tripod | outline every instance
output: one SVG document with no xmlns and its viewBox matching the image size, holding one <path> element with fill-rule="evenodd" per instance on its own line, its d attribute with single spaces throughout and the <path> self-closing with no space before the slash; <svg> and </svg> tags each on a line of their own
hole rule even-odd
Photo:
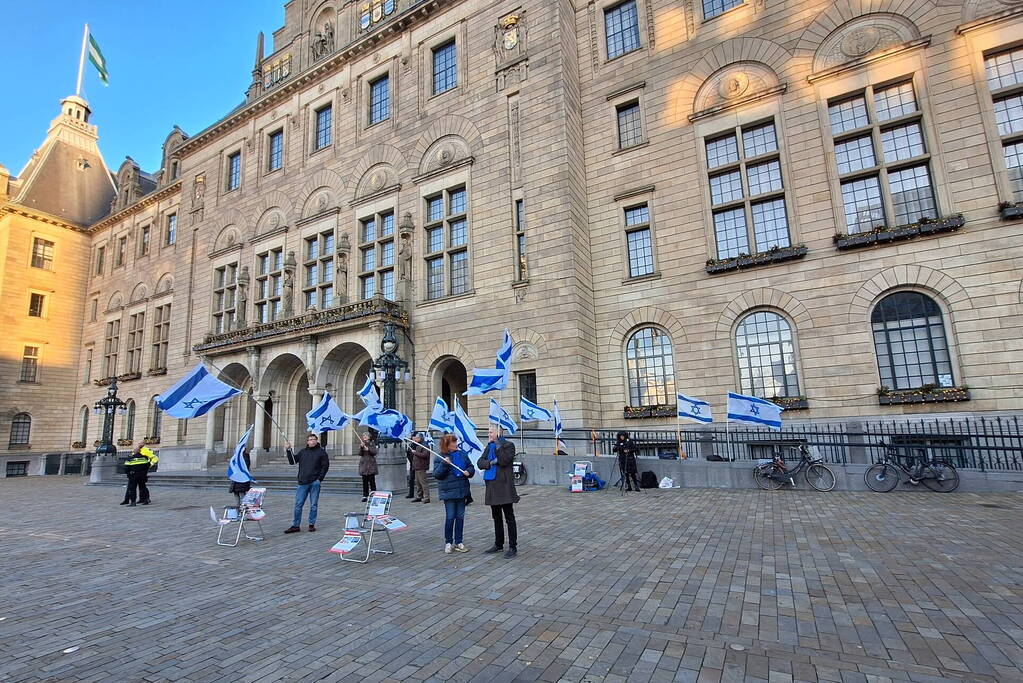
<svg viewBox="0 0 1023 683">
<path fill-rule="evenodd" d="M 635 483 L 637 492 L 639 491 L 639 486 L 638 482 L 635 478 L 630 482 L 628 478 L 630 474 L 622 470 L 622 457 L 615 455 L 615 468 L 617 471 L 618 479 L 613 486 L 618 488 L 621 496 L 624 496 L 624 492 L 632 492 L 632 483 Z"/>
</svg>

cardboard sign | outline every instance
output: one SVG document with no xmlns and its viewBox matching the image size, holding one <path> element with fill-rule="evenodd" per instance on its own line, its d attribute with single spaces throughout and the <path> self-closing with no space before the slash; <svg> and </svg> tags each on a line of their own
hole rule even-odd
<svg viewBox="0 0 1023 683">
<path fill-rule="evenodd" d="M 247 492 L 246 492 L 241 501 L 241 505 L 250 507 L 251 508 L 258 508 L 262 506 L 263 500 L 266 492 L 266 488 L 252 488 Z"/>
<path fill-rule="evenodd" d="M 583 492 L 583 477 L 577 474 L 572 476 L 571 481 L 571 485 L 570 492 Z"/>
<path fill-rule="evenodd" d="M 335 545 L 330 548 L 329 552 L 335 553 L 343 555 L 352 551 L 362 540 L 361 534 L 356 531 L 346 531 L 344 535 Z"/>
<path fill-rule="evenodd" d="M 387 514 L 391 500 L 392 492 L 383 492 L 373 491 L 370 495 L 367 505 L 366 513 L 367 517 L 376 517 Z"/>
</svg>

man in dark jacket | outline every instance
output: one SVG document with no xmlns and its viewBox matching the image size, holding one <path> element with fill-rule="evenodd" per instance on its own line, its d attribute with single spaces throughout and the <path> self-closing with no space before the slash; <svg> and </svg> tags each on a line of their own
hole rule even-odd
<svg viewBox="0 0 1023 683">
<path fill-rule="evenodd" d="M 411 447 L 413 457 L 412 464 L 414 474 L 415 490 L 415 497 L 412 502 L 421 501 L 425 503 L 430 502 L 430 490 L 427 475 L 430 463 L 430 453 L 425 448 L 418 446 Z M 421 436 L 417 435 L 412 438 L 417 444 L 421 444 L 423 440 Z"/>
<path fill-rule="evenodd" d="M 321 483 L 326 475 L 329 468 L 329 457 L 325 449 L 319 445 L 318 436 L 314 434 L 309 434 L 306 447 L 294 455 L 290 442 L 285 442 L 285 446 L 289 463 L 298 465 L 298 473 L 294 512 L 292 525 L 283 533 L 293 533 L 301 531 L 300 527 L 303 507 L 307 498 L 311 498 L 308 516 L 308 530 L 314 533 L 318 507 L 318 499 Z"/>
<path fill-rule="evenodd" d="M 626 490 L 631 491 L 634 482 L 636 491 L 641 491 L 640 485 L 637 475 L 637 463 L 636 459 L 637 449 L 627 431 L 619 431 L 616 443 L 612 450 L 617 454 L 618 458 L 620 474 L 619 487 L 627 487 Z"/>
<path fill-rule="evenodd" d="M 489 442 L 477 463 L 477 468 L 484 472 L 485 492 L 485 504 L 491 507 L 495 530 L 495 544 L 484 553 L 498 553 L 504 548 L 504 527 L 507 523 L 509 547 L 504 556 L 507 560 L 517 555 L 517 528 L 513 505 L 519 501 L 514 483 L 512 467 L 515 451 L 513 444 L 502 437 L 500 428 L 491 424 L 489 430 Z"/>
</svg>

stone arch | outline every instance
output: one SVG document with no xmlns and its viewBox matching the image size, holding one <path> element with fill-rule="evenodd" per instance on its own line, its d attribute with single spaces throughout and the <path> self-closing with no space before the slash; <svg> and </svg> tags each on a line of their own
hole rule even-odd
<svg viewBox="0 0 1023 683">
<path fill-rule="evenodd" d="M 812 58 L 823 44 L 838 31 L 840 35 L 834 35 L 840 42 L 846 34 L 838 30 L 847 24 L 852 33 L 863 25 L 850 23 L 866 15 L 872 15 L 884 22 L 898 22 L 885 24 L 894 30 L 896 26 L 912 25 L 918 37 L 920 32 L 915 28 L 924 25 L 933 17 L 941 16 L 933 0 L 921 0 L 917 2 L 906 3 L 895 0 L 837 0 L 826 7 L 803 32 L 796 44 L 793 54 L 800 57 Z"/>
<path fill-rule="evenodd" d="M 347 183 L 339 174 L 329 170 L 320 170 L 302 187 L 296 195 L 303 198 L 300 215 L 304 218 L 322 213 L 330 209 L 340 207 L 340 198 L 346 189 Z"/>
<path fill-rule="evenodd" d="M 217 252 L 226 249 L 238 244 L 242 241 L 240 228 L 233 224 L 229 224 L 222 229 L 215 237 L 212 245 L 211 252 Z"/>
<path fill-rule="evenodd" d="M 372 354 L 363 344 L 356 342 L 343 342 L 330 349 L 323 357 L 315 373 L 315 381 L 313 385 L 320 389 L 325 389 L 328 383 L 333 386 L 333 393 L 340 403 L 342 397 L 339 392 L 345 390 L 344 384 L 345 374 L 351 367 L 367 358 L 372 359 Z"/>
<path fill-rule="evenodd" d="M 114 310 L 122 307 L 123 303 L 123 296 L 120 291 L 116 291 L 109 297 L 106 311 Z"/>
<path fill-rule="evenodd" d="M 405 156 L 398 150 L 390 145 L 382 144 L 376 144 L 369 148 L 360 158 L 352 170 L 351 177 L 360 179 L 360 184 L 369 169 L 380 164 L 392 166 L 399 178 L 407 171 L 408 165 Z"/>
<path fill-rule="evenodd" d="M 468 142 L 462 137 L 458 135 L 446 135 L 434 141 L 422 156 L 418 171 L 420 175 L 454 165 L 473 156 Z"/>
<path fill-rule="evenodd" d="M 475 125 L 468 119 L 452 115 L 445 115 L 435 121 L 423 134 L 417 142 L 411 157 L 417 168 L 422 168 L 428 150 L 434 143 L 447 136 L 455 136 L 461 138 L 468 146 L 470 155 L 477 156 L 482 155 L 484 144 L 483 139 Z"/>
<path fill-rule="evenodd" d="M 1023 0 L 966 0 L 963 5 L 961 19 L 962 23 L 972 22 L 977 19 L 999 13 L 1004 11 L 1023 6 Z"/>
<path fill-rule="evenodd" d="M 279 206 L 272 206 L 261 213 L 259 217 L 256 221 L 252 233 L 252 237 L 254 237 L 272 232 L 283 226 L 287 226 L 288 222 L 285 214 Z"/>
<path fill-rule="evenodd" d="M 797 299 L 791 295 L 780 290 L 769 288 L 759 288 L 745 292 L 728 303 L 720 315 L 716 325 L 716 339 L 729 339 L 736 322 L 743 313 L 755 308 L 771 308 L 781 312 L 791 319 L 799 332 L 814 328 L 813 320 L 807 308 Z"/>
<path fill-rule="evenodd" d="M 673 347 L 686 343 L 686 336 L 684 328 L 680 321 L 672 314 L 656 307 L 647 306 L 635 309 L 622 318 L 613 329 L 610 336 L 608 351 L 613 354 L 619 354 L 624 347 L 626 337 L 636 328 L 645 324 L 651 324 L 662 327 L 670 335 Z"/>
<path fill-rule="evenodd" d="M 232 447 L 256 419 L 256 407 L 254 402 L 243 396 L 215 408 L 212 420 L 214 451 L 226 451 Z M 249 394 L 253 384 L 252 374 L 246 363 L 234 361 L 217 370 L 216 375 L 218 379 Z"/>
<path fill-rule="evenodd" d="M 388 188 L 398 185 L 398 174 L 395 168 L 389 163 L 381 163 L 375 165 L 369 169 L 361 176 L 356 185 L 355 194 L 355 198 L 359 198 L 369 196 Z"/>
<path fill-rule="evenodd" d="M 306 28 L 311 36 L 317 32 L 318 28 L 322 26 L 323 21 L 328 19 L 336 23 L 337 15 L 337 11 L 333 0 L 324 0 L 315 7 L 308 15 L 309 22 Z M 335 36 L 338 29 L 335 24 Z"/>
<path fill-rule="evenodd" d="M 267 363 L 259 378 L 259 394 L 265 395 L 279 386 L 287 384 L 308 370 L 300 357 L 293 352 L 281 351 L 272 357 Z"/>
<path fill-rule="evenodd" d="M 705 80 L 696 93 L 692 109 L 695 113 L 738 99 L 751 96 L 778 86 L 780 82 L 778 75 L 770 66 L 759 62 L 743 61 L 729 64 L 716 71 Z"/>
<path fill-rule="evenodd" d="M 144 283 L 138 283 L 133 290 L 129 299 L 129 304 L 132 304 L 140 302 L 146 299 L 148 295 L 148 289 Z"/>
<path fill-rule="evenodd" d="M 273 229 L 277 226 L 267 228 L 264 222 L 272 211 L 278 213 L 278 225 L 291 225 L 295 222 L 294 205 L 288 196 L 278 191 L 272 191 L 263 196 L 257 206 L 254 215 L 258 216 L 253 235 L 261 234 L 266 229 Z"/>
<path fill-rule="evenodd" d="M 166 272 L 158 278 L 155 290 L 155 294 L 160 294 L 173 291 L 174 285 L 174 279 L 172 273 Z"/>
<path fill-rule="evenodd" d="M 887 13 L 873 13 L 858 17 L 847 22 L 832 32 L 820 45 L 814 53 L 812 68 L 814 72 L 821 72 L 867 55 L 873 52 L 879 52 L 910 41 L 920 37 L 920 31 L 913 22 L 899 15 Z"/>
<path fill-rule="evenodd" d="M 966 291 L 955 279 L 940 271 L 919 265 L 906 265 L 889 268 L 879 272 L 861 285 L 853 297 L 848 310 L 848 324 L 869 320 L 870 309 L 884 295 L 895 289 L 902 288 L 917 288 L 930 291 L 943 300 L 950 314 L 954 315 L 972 309 L 972 302 Z"/>
<path fill-rule="evenodd" d="M 458 359 L 469 371 L 476 366 L 472 356 L 466 348 L 456 341 L 448 340 L 437 344 L 419 359 L 419 365 L 421 372 L 425 375 L 431 374 L 445 357 L 452 357 Z"/>
<path fill-rule="evenodd" d="M 547 357 L 548 349 L 546 341 L 542 334 L 530 328 L 517 328 L 510 331 L 513 342 L 513 350 L 512 357 L 513 365 L 516 360 L 536 360 Z"/>
</svg>

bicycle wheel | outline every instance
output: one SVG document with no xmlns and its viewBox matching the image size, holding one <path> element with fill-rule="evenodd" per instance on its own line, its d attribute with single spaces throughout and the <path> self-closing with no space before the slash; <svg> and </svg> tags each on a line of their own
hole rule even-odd
<svg viewBox="0 0 1023 683">
<path fill-rule="evenodd" d="M 806 480 L 809 485 L 818 491 L 823 492 L 831 491 L 836 486 L 836 478 L 832 470 L 825 465 L 818 463 L 809 466 L 804 475 Z"/>
<path fill-rule="evenodd" d="M 898 485 L 900 478 L 899 470 L 895 466 L 884 463 L 880 463 L 872 466 L 867 469 L 864 474 L 864 480 L 867 487 L 876 492 L 890 492 Z"/>
<path fill-rule="evenodd" d="M 954 467 L 946 463 L 935 463 L 928 466 L 922 481 L 929 489 L 939 492 L 950 492 L 956 490 L 960 484 L 959 476 Z"/>
<path fill-rule="evenodd" d="M 757 485 L 764 490 L 778 490 L 784 483 L 768 476 L 774 473 L 775 467 L 769 463 L 768 465 L 758 465 L 753 468 L 753 477 Z"/>
</svg>

